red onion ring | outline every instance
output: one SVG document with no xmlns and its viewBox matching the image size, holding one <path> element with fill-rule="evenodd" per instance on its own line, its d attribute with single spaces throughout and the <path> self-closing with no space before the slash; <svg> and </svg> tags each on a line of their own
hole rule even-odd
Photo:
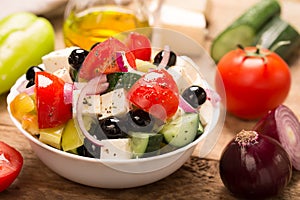
<svg viewBox="0 0 300 200">
<path fill-rule="evenodd" d="M 77 100 L 76 120 L 77 120 L 79 127 L 84 136 L 94 144 L 98 146 L 103 146 L 103 145 L 100 140 L 98 140 L 91 135 L 86 129 L 84 124 L 82 116 L 83 104 L 84 98 L 88 95 L 92 93 L 95 94 L 99 94 L 105 92 L 109 85 L 109 83 L 107 82 L 103 82 L 103 80 L 104 80 L 102 76 L 99 77 L 96 77 L 90 80 L 82 89 Z M 105 134 L 101 132 L 98 134 L 103 134 L 103 136 L 103 137 L 107 137 L 104 135 Z M 104 74 L 103 76 L 106 77 Z"/>
<path fill-rule="evenodd" d="M 221 98 L 218 93 L 211 89 L 205 89 L 205 91 L 207 95 L 207 100 L 209 100 L 212 104 L 214 107 L 218 105 L 217 104 L 221 101 Z"/>
<path fill-rule="evenodd" d="M 118 65 L 119 69 L 123 72 L 128 72 L 128 68 L 125 66 L 127 65 L 129 66 L 127 62 L 127 57 L 126 59 L 125 52 L 123 51 L 117 51 L 116 54 L 116 62 Z M 126 63 L 124 61 L 125 59 Z"/>
<path fill-rule="evenodd" d="M 167 45 L 165 46 L 163 51 L 164 55 L 158 67 L 161 68 L 166 68 L 170 57 L 170 47 Z"/>
<path fill-rule="evenodd" d="M 71 104 L 73 99 L 73 95 L 74 85 L 75 84 L 69 83 L 66 82 L 64 85 L 64 103 L 67 104 Z"/>
</svg>

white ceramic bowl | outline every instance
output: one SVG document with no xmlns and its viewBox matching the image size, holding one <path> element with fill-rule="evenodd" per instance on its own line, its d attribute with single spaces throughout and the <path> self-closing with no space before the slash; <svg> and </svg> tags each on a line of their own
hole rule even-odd
<svg viewBox="0 0 300 200">
<path fill-rule="evenodd" d="M 25 79 L 25 75 L 21 76 L 12 88 L 7 98 L 8 107 L 8 111 L 13 122 L 17 127 L 27 138 L 33 150 L 42 162 L 53 171 L 61 176 L 78 183 L 90 186 L 105 188 L 127 188 L 145 185 L 157 181 L 166 177 L 174 172 L 178 169 L 188 160 L 198 144 L 198 155 L 202 157 L 206 156 L 214 146 L 217 140 L 223 124 L 224 116 L 224 111 L 221 106 L 220 101 L 213 106 L 208 106 L 205 112 L 209 117 L 208 123 L 202 136 L 193 142 L 175 151 L 161 155 L 147 158 L 125 160 L 104 160 L 79 156 L 61 151 L 43 143 L 23 129 L 21 125 L 11 114 L 9 106 L 10 103 L 18 93 L 17 88 Z M 153 34 L 153 37 L 157 37 L 155 47 L 161 46 L 166 44 L 170 44 L 175 41 L 185 41 L 186 48 L 182 48 L 176 49 L 175 45 L 170 47 L 176 52 L 183 50 L 181 54 L 187 55 L 194 60 L 193 55 L 200 62 L 203 69 L 193 68 L 198 70 L 208 78 L 207 83 L 213 86 L 213 74 L 215 66 L 210 57 L 206 54 L 204 49 L 191 39 L 179 33 L 173 31 L 158 29 L 159 35 Z M 188 59 L 187 62 L 191 62 L 191 66 L 195 67 L 195 63 Z M 161 40 L 166 37 L 166 41 Z M 187 53 L 192 51 L 192 55 Z"/>
</svg>

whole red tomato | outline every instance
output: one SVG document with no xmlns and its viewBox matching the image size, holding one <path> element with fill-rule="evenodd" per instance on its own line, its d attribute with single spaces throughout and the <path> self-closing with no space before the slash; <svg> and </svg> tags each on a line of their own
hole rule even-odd
<svg viewBox="0 0 300 200">
<path fill-rule="evenodd" d="M 15 149 L 7 144 L 1 141 L 0 142 L 0 192 L 1 192 L 10 186 L 19 174 L 22 168 L 23 164 L 23 158 L 20 152 L 19 152 Z"/>
<path fill-rule="evenodd" d="M 270 110 L 283 103 L 289 92 L 291 85 L 291 74 L 288 66 L 284 60 L 279 56 L 277 54 L 266 49 L 260 49 L 256 47 L 249 47 L 245 48 L 239 48 L 229 52 L 222 57 L 217 66 L 216 81 L 216 89 L 224 98 L 226 94 L 226 108 L 228 112 L 242 119 L 253 119 L 260 118 Z M 223 85 L 226 93 L 222 95 Z"/>
</svg>

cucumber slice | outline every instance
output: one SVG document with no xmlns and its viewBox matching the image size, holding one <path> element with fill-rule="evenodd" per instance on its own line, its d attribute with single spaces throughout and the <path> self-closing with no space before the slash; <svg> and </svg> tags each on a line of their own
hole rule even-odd
<svg viewBox="0 0 300 200">
<path fill-rule="evenodd" d="M 228 52 L 231 50 L 236 49 L 238 43 L 244 46 L 248 46 L 253 43 L 254 39 L 255 39 L 256 35 L 267 22 L 275 16 L 279 15 L 281 11 L 280 3 L 276 0 L 263 0 L 249 8 L 245 13 L 238 18 L 228 27 L 216 37 L 213 41 L 211 48 L 211 55 L 213 59 L 217 62 Z"/>
<path fill-rule="evenodd" d="M 200 121 L 199 124 L 197 131 L 197 136 L 201 136 L 204 132 L 204 127 L 201 123 Z"/>
<path fill-rule="evenodd" d="M 127 72 L 118 72 L 116 73 L 108 74 L 107 77 L 108 83 L 109 81 L 109 86 L 107 90 L 107 92 L 109 92 L 116 89 L 120 88 L 124 88 L 125 90 L 129 90 L 132 86 L 141 76 L 141 75 L 135 73 Z"/>
<path fill-rule="evenodd" d="M 161 146 L 161 144 L 163 140 L 163 135 L 159 134 L 151 133 L 135 132 L 131 132 L 130 135 L 131 135 L 130 144 L 133 155 L 133 158 L 147 157 L 157 155 L 159 154 L 159 150 Z"/>
<path fill-rule="evenodd" d="M 63 151 L 69 151 L 77 148 L 83 145 L 84 139 L 84 137 L 82 133 L 78 130 L 77 129 L 75 125 L 74 119 L 70 119 L 67 123 L 62 134 L 62 139 L 61 144 Z"/>
<path fill-rule="evenodd" d="M 168 144 L 178 147 L 182 147 L 192 142 L 195 138 L 196 137 L 199 126 L 199 114 L 197 113 L 186 113 L 177 118 L 176 119 L 171 121 L 165 125 L 164 126 L 160 132 L 162 134 L 163 134 L 164 138 Z"/>
<path fill-rule="evenodd" d="M 295 49 L 299 48 L 300 42 L 300 36 L 296 29 L 293 27 L 287 22 L 283 20 L 279 17 L 275 17 L 259 32 L 254 42 L 254 46 L 255 44 L 259 44 L 264 48 L 271 49 L 281 41 L 288 41 L 291 43 L 289 44 L 280 46 L 279 48 L 275 49 L 275 52 L 287 62 L 288 62 L 291 57 L 293 56 L 293 52 L 296 52 Z"/>
</svg>

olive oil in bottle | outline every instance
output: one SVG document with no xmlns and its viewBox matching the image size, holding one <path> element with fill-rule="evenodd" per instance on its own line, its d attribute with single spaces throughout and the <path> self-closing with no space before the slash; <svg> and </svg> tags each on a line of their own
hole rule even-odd
<svg viewBox="0 0 300 200">
<path fill-rule="evenodd" d="M 78 46 L 84 49 L 88 50 L 97 42 L 103 41 L 109 37 L 121 32 L 137 28 L 148 27 L 149 25 L 148 20 L 142 17 L 138 17 L 133 12 L 126 9 L 121 8 L 117 7 L 94 7 L 76 14 L 72 11 L 66 19 L 63 26 L 64 41 L 66 46 Z"/>
</svg>

